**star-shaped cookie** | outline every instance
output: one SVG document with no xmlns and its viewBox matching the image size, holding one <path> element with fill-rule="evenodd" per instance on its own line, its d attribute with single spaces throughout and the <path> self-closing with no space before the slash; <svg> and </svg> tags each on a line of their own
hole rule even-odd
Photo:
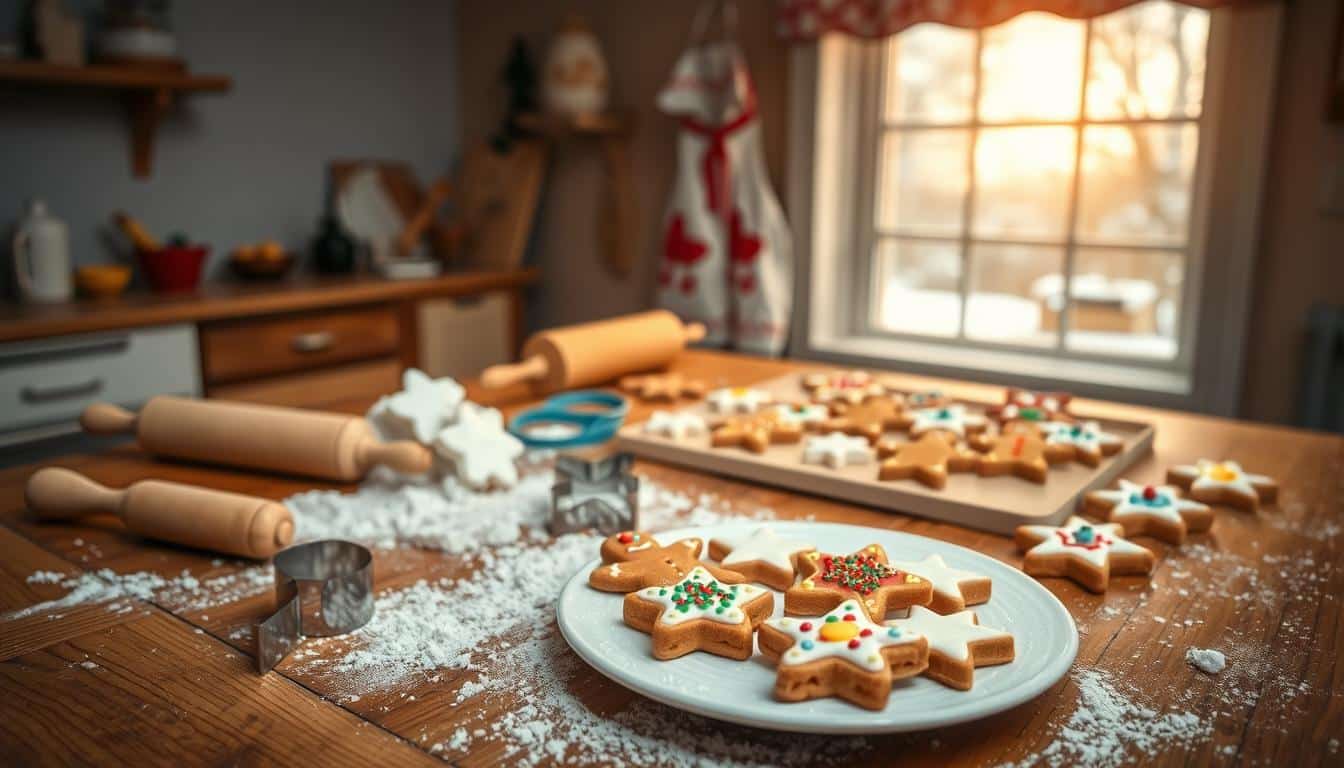
<svg viewBox="0 0 1344 768">
<path fill-rule="evenodd" d="M 968 413 L 963 405 L 947 405 L 934 408 L 926 408 L 913 411 L 910 417 L 909 428 L 911 437 L 918 437 L 929 431 L 940 430 L 949 432 L 961 438 L 982 432 L 987 424 L 986 419 L 981 415 Z"/>
<path fill-rule="evenodd" d="M 619 382 L 619 388 L 626 393 L 635 395 L 644 400 L 672 402 L 681 398 L 696 399 L 704 396 L 707 388 L 704 381 L 696 379 L 689 379 L 677 373 L 635 375 L 623 377 Z"/>
<path fill-rule="evenodd" d="M 1123 446 L 1123 439 L 1103 431 L 1096 421 L 1076 423 L 1049 421 L 1038 425 L 1045 442 L 1045 455 L 1048 462 L 1057 463 L 1076 461 L 1090 467 L 1098 466 L 1102 457 L 1117 454 Z"/>
<path fill-rule="evenodd" d="M 1246 473 L 1236 461 L 1215 462 L 1201 458 L 1195 465 L 1181 465 L 1170 468 L 1167 474 L 1167 481 L 1187 490 L 1190 498 L 1209 504 L 1225 504 L 1253 512 L 1257 511 L 1261 502 L 1272 503 L 1277 497 L 1278 485 L 1274 480 L 1264 475 Z"/>
<path fill-rule="evenodd" d="M 804 374 L 802 381 L 804 388 L 810 392 L 814 402 L 830 405 L 846 404 L 856 405 L 871 398 L 883 396 L 887 390 L 865 371 L 854 370 L 846 372 Z"/>
<path fill-rule="evenodd" d="M 1073 395 L 1065 392 L 1036 392 L 1022 389 L 1010 388 L 1006 390 L 1003 404 L 990 407 L 987 411 L 992 418 L 1001 423 L 1016 421 L 1042 422 L 1054 420 L 1069 420 L 1068 407 Z"/>
<path fill-rule="evenodd" d="M 925 434 L 914 442 L 878 446 L 881 452 L 890 452 L 890 456 L 881 463 L 879 470 L 879 480 L 888 481 L 906 479 L 914 479 L 930 488 L 941 489 L 946 486 L 948 472 L 972 472 L 979 466 L 980 456 L 974 452 L 957 446 L 951 434 L 934 430 Z"/>
<path fill-rule="evenodd" d="M 814 544 L 779 536 L 771 527 L 763 526 L 758 528 L 740 533 L 720 535 L 709 540 L 709 553 L 712 558 L 719 560 L 722 567 L 740 574 L 746 578 L 782 591 L 794 583 L 797 570 L 797 563 L 799 556 L 815 550 Z"/>
<path fill-rule="evenodd" d="M 623 604 L 623 619 L 627 625 L 651 635 L 653 657 L 662 660 L 673 659 L 700 649 L 721 656 L 746 661 L 753 653 L 753 632 L 774 610 L 773 594 L 768 590 L 748 584 L 723 584 L 703 567 L 696 566 L 679 582 L 661 586 L 648 587 L 626 595 Z"/>
<path fill-rule="evenodd" d="M 802 429 L 798 425 L 785 422 L 775 412 L 767 411 L 746 416 L 730 418 L 715 427 L 711 434 L 711 446 L 716 447 L 740 447 L 755 453 L 763 453 L 771 444 L 791 444 L 799 442 L 802 437 Z"/>
<path fill-rule="evenodd" d="M 1148 535 L 1168 543 L 1179 545 L 1184 541 L 1188 532 L 1201 532 L 1210 528 L 1214 519 L 1211 508 L 1200 502 L 1182 498 L 1175 487 L 1143 485 L 1120 479 L 1118 490 L 1097 490 L 1085 495 L 1085 508 L 1120 525 L 1128 536 Z"/>
<path fill-rule="evenodd" d="M 718 580 L 731 584 L 746 581 L 741 575 L 698 561 L 703 544 L 699 538 L 684 538 L 664 547 L 645 531 L 626 531 L 607 537 L 601 546 L 600 553 L 603 564 L 590 572 L 589 585 L 596 589 L 609 592 L 631 592 L 648 587 L 668 585 L 685 578 L 695 567 L 703 567 Z"/>
<path fill-rule="evenodd" d="M 887 396 L 871 398 L 859 404 L 839 404 L 834 407 L 838 415 L 824 423 L 824 429 L 862 437 L 875 444 L 884 431 L 901 429 L 908 425 L 909 421 L 899 401 Z"/>
<path fill-rule="evenodd" d="M 813 431 L 821 428 L 831 415 L 830 411 L 827 406 L 813 403 L 789 403 L 775 405 L 773 410 L 782 422 L 793 424 L 807 431 Z"/>
<path fill-rule="evenodd" d="M 937 613 L 948 614 L 964 610 L 967 606 L 985 603 L 991 598 L 992 584 L 990 578 L 980 573 L 949 567 L 940 555 L 931 554 L 918 561 L 891 561 L 893 567 L 920 577 L 932 585 L 932 599 L 927 608 Z"/>
<path fill-rule="evenodd" d="M 842 432 L 832 432 L 824 435 L 815 435 L 807 437 L 804 443 L 802 458 L 803 463 L 824 465 L 833 468 L 840 468 L 851 465 L 861 465 L 873 462 L 874 450 L 865 437 L 848 435 Z"/>
<path fill-rule="evenodd" d="M 747 387 L 717 388 L 706 395 L 706 403 L 713 412 L 723 414 L 753 414 L 773 401 L 772 395 L 764 391 Z"/>
<path fill-rule="evenodd" d="M 929 655 L 928 666 L 922 675 L 949 687 L 960 690 L 970 690 L 974 683 L 974 668 L 1011 662 L 1015 656 L 1013 636 L 1007 632 L 980 625 L 974 612 L 970 611 L 941 615 L 921 606 L 911 606 L 909 618 L 885 622 L 885 626 L 898 628 L 905 633 L 922 635 L 926 639 Z"/>
<path fill-rule="evenodd" d="M 887 703 L 893 681 L 917 675 L 927 667 L 928 644 L 922 636 L 896 627 L 884 627 L 870 620 L 854 599 L 847 599 L 823 616 L 811 619 L 782 618 L 768 619 L 758 632 L 758 643 L 763 654 L 778 664 L 774 696 L 781 701 L 793 702 L 835 696 L 872 710 L 881 710 Z"/>
<path fill-rule="evenodd" d="M 1011 474 L 1034 483 L 1045 483 L 1048 470 L 1044 441 L 1029 429 L 1018 428 L 992 438 L 981 437 L 973 443 L 977 449 L 984 451 L 977 469 L 982 477 L 993 477 Z"/>
<path fill-rule="evenodd" d="M 870 619 L 881 620 L 888 612 L 916 604 L 928 604 L 932 597 L 932 586 L 922 578 L 890 566 L 884 549 L 880 545 L 871 544 L 850 555 L 810 552 L 798 559 L 800 582 L 785 591 L 785 612 L 790 615 L 811 616 L 821 615 L 848 600 L 856 600 Z"/>
<path fill-rule="evenodd" d="M 1151 572 L 1156 558 L 1150 550 L 1122 538 L 1123 530 L 1118 524 L 1093 524 L 1080 517 L 1071 517 L 1064 526 L 1027 525 L 1016 528 L 1015 543 L 1019 550 L 1025 552 L 1023 571 L 1037 577 L 1068 577 L 1094 593 L 1106 592 L 1111 575 L 1145 575 Z"/>
<path fill-rule="evenodd" d="M 644 426 L 644 431 L 649 434 L 659 435 L 673 439 L 679 440 L 689 436 L 697 436 L 705 434 L 707 430 L 707 425 L 701 417 L 693 413 L 682 411 L 670 412 L 656 409 Z"/>
</svg>

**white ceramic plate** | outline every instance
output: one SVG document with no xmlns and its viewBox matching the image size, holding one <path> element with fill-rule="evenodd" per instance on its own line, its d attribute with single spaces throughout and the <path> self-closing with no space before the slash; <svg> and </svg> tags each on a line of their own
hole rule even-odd
<svg viewBox="0 0 1344 768">
<path fill-rule="evenodd" d="M 558 624 L 565 638 L 578 655 L 604 675 L 645 696 L 683 710 L 730 722 L 785 731 L 858 734 L 921 730 L 976 720 L 1010 709 L 1041 694 L 1068 671 L 1077 652 L 1077 628 L 1064 606 L 1045 588 L 1019 570 L 968 549 L 929 538 L 893 531 L 838 524 L 778 521 L 767 523 L 781 535 L 814 543 L 821 551 L 848 553 L 873 542 L 882 545 L 892 559 L 918 560 L 929 554 L 940 554 L 950 566 L 984 573 L 993 580 L 992 600 L 974 608 L 982 625 L 1008 630 L 1015 638 L 1016 660 L 1006 665 L 977 669 L 972 691 L 956 691 L 920 676 L 896 683 L 886 708 L 873 712 L 834 698 L 786 704 L 773 699 L 774 665 L 759 653 L 745 663 L 699 652 L 665 662 L 651 656 L 649 636 L 622 623 L 622 595 L 597 591 L 587 586 L 588 573 L 599 564 L 594 559 L 567 583 L 557 603 Z M 706 540 L 729 531 L 759 527 L 761 522 L 745 522 L 713 527 L 680 529 L 655 534 L 663 545 L 691 535 Z M 782 615 L 783 597 L 776 593 L 775 616 Z"/>
</svg>

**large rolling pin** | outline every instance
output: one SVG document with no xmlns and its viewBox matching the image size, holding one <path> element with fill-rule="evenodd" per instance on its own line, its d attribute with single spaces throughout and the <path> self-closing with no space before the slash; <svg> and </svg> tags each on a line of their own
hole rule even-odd
<svg viewBox="0 0 1344 768">
<path fill-rule="evenodd" d="M 665 310 L 654 310 L 612 319 L 548 330 L 531 336 L 523 347 L 521 362 L 487 368 L 482 374 L 481 383 L 490 389 L 527 381 L 538 394 L 602 383 L 626 374 L 659 368 L 671 362 L 687 345 L 704 338 L 705 327 L 697 323 L 685 324 L 674 314 Z"/>
<path fill-rule="evenodd" d="M 84 410 L 80 422 L 86 431 L 98 434 L 135 433 L 142 448 L 157 455 L 302 475 L 345 482 L 359 480 L 371 468 L 380 463 L 407 474 L 428 471 L 433 460 L 428 448 L 412 441 L 381 443 L 365 419 L 347 415 L 232 402 L 159 396 L 151 398 L 137 414 L 110 404 L 93 404 Z"/>
<path fill-rule="evenodd" d="M 280 504 L 260 498 L 169 482 L 150 480 L 139 481 L 122 490 L 110 489 L 68 469 L 46 468 L 33 474 L 28 481 L 25 495 L 28 508 L 42 520 L 58 520 L 98 513 L 113 514 L 121 518 L 128 530 L 146 537 L 223 553 L 261 559 L 268 558 L 291 543 L 295 531 L 289 509 Z"/>
</svg>

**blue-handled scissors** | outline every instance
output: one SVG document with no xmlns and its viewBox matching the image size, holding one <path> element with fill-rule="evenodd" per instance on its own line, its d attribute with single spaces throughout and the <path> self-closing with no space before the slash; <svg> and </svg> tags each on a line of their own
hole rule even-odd
<svg viewBox="0 0 1344 768">
<path fill-rule="evenodd" d="M 530 448 L 560 449 L 602 443 L 612 438 L 628 413 L 629 405 L 625 398 L 610 392 L 595 390 L 584 390 L 560 394 L 547 399 L 541 406 L 518 413 L 510 422 L 509 431 Z"/>
</svg>

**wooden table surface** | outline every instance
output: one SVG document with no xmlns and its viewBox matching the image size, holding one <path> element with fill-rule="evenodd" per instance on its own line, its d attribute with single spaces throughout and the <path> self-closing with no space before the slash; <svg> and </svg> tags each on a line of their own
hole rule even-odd
<svg viewBox="0 0 1344 768">
<path fill-rule="evenodd" d="M 1183 550 L 1143 538 L 1159 557 L 1152 579 L 1118 578 L 1107 595 L 1097 597 L 1059 578 L 1043 582 L 1072 611 L 1082 639 L 1073 672 L 1034 701 L 978 723 L 924 733 L 864 739 L 861 761 L 921 765 L 1031 763 L 1054 746 L 1080 702 L 1080 677 L 1094 670 L 1155 717 L 1189 712 L 1209 726 L 1201 738 L 1133 743 L 1126 758 L 1165 764 L 1306 765 L 1344 762 L 1344 666 L 1337 659 L 1344 646 L 1340 599 L 1344 592 L 1344 438 L 1191 415 L 1081 401 L 1077 410 L 1156 423 L 1156 450 L 1128 474 L 1137 481 L 1160 481 L 1167 466 L 1206 457 L 1231 458 L 1281 481 L 1280 502 L 1255 515 L 1220 508 L 1212 532 L 1192 537 Z M 319 765 L 434 764 L 442 757 L 460 765 L 506 762 L 505 744 L 483 739 L 466 753 L 431 755 L 423 746 L 444 741 L 474 708 L 503 706 L 470 699 L 453 706 L 460 680 L 419 681 L 413 693 L 342 701 L 321 678 L 285 662 L 272 675 L 255 675 L 250 644 L 235 631 L 268 613 L 269 597 L 261 596 L 209 611 L 135 600 L 116 612 L 92 603 L 0 623 L 0 759 L 6 764 L 56 763 L 291 764 Z M 0 612 L 6 613 L 62 595 L 60 587 L 26 581 L 35 570 L 181 573 L 220 575 L 238 567 L 203 554 L 139 541 L 107 521 L 38 525 L 25 516 L 21 489 L 30 469 L 0 471 Z M 1008 538 L 641 462 L 637 470 L 661 486 L 749 501 L 787 518 L 806 516 L 905 531 L 965 545 L 1016 566 L 1021 561 Z M 312 482 L 150 460 L 131 446 L 55 462 L 117 487 L 150 476 L 277 498 L 315 487 Z M 689 352 L 675 367 L 718 384 L 744 385 L 808 366 L 705 352 Z M 462 573 L 462 559 L 441 553 L 402 549 L 393 562 L 380 553 L 377 588 L 404 586 L 423 576 Z M 614 719 L 638 697 L 584 667 L 570 685 L 601 718 Z M 1184 658 L 1190 647 L 1222 649 L 1231 665 L 1216 677 L 1194 671 Z M 780 738 L 762 731 L 692 720 L 729 743 L 749 746 Z M 527 396 L 517 391 L 487 395 L 472 388 L 472 398 L 515 409 Z M 995 388 L 938 382 L 955 396 L 995 397 Z M 631 418 L 639 419 L 651 409 L 637 405 Z M 367 403 L 347 403 L 347 410 L 361 412 Z M 928 379 L 909 377 L 911 387 L 930 383 Z"/>
</svg>

